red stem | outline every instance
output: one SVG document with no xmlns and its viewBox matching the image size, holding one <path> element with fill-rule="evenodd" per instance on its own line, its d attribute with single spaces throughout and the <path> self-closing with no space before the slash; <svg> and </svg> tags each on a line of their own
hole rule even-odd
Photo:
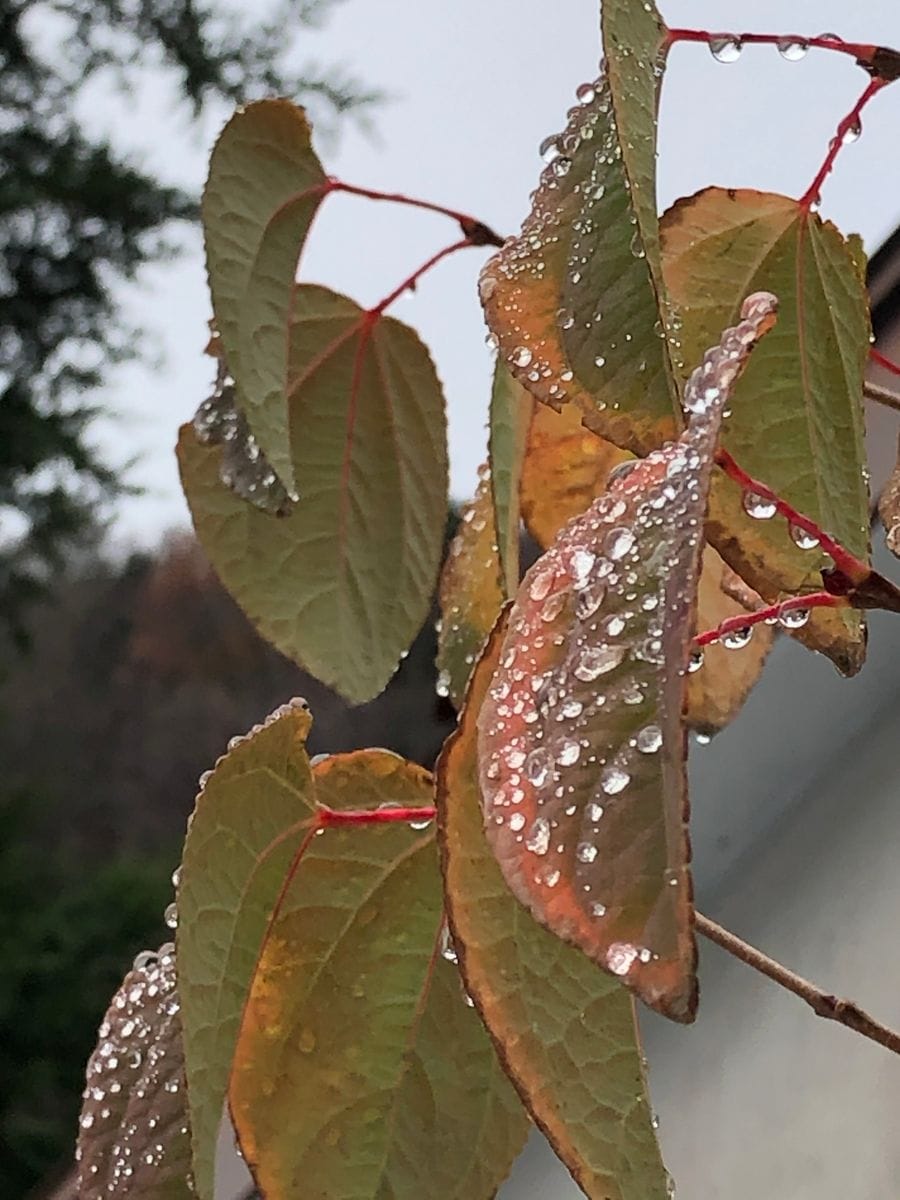
<svg viewBox="0 0 900 1200">
<path fill-rule="evenodd" d="M 405 279 L 387 296 L 368 312 L 369 316 L 376 319 L 383 313 L 386 308 L 403 294 L 407 290 L 414 290 L 420 278 L 443 259 L 462 249 L 479 244 L 467 236 L 444 248 L 433 255 Z"/>
<path fill-rule="evenodd" d="M 845 597 L 836 596 L 824 591 L 794 597 L 776 604 L 729 618 L 715 628 L 698 635 L 693 640 L 693 646 L 700 647 L 717 642 L 728 633 L 749 628 L 763 622 L 775 623 L 782 614 L 794 610 L 804 610 L 823 607 L 844 607 L 849 603 Z"/>
<path fill-rule="evenodd" d="M 350 184 L 334 177 L 329 177 L 324 188 L 325 194 L 340 192 L 378 201 L 384 201 L 401 204 L 447 216 L 456 221 L 471 244 L 502 246 L 504 240 L 485 224 L 472 216 L 433 202 L 410 197 L 402 193 L 391 193 Z"/>
<path fill-rule="evenodd" d="M 837 570 L 854 584 L 864 581 L 870 574 L 870 568 L 819 527 L 816 523 L 786 502 L 766 485 L 748 475 L 725 449 L 719 448 L 716 453 L 716 462 L 744 491 L 752 493 L 774 504 L 777 512 L 795 526 L 817 539 L 822 550 L 831 557 Z"/>
<path fill-rule="evenodd" d="M 678 42 L 709 43 L 718 38 L 731 38 L 744 45 L 750 44 L 773 45 L 790 42 L 802 43 L 806 46 L 849 55 L 864 67 L 871 67 L 874 60 L 877 47 L 872 44 L 863 44 L 843 41 L 819 36 L 813 37 L 797 34 L 729 33 L 696 29 L 676 28 L 667 30 L 667 46 Z"/>
<path fill-rule="evenodd" d="M 810 209 L 819 202 L 821 189 L 827 177 L 830 173 L 843 146 L 846 134 L 859 122 L 863 110 L 879 91 L 887 85 L 888 81 L 884 79 L 874 78 L 868 85 L 855 105 L 839 124 L 835 135 L 831 140 L 826 158 L 809 187 L 799 201 L 801 206 Z"/>
<path fill-rule="evenodd" d="M 436 814 L 435 806 L 413 807 L 389 807 L 370 810 L 334 810 L 321 805 L 318 810 L 318 828 L 324 828 L 348 825 L 366 825 L 386 823 L 397 823 L 424 822 L 433 820 Z"/>
<path fill-rule="evenodd" d="M 875 364 L 892 373 L 900 376 L 900 366 L 892 361 L 876 349 L 871 349 L 869 353 L 870 358 Z"/>
</svg>

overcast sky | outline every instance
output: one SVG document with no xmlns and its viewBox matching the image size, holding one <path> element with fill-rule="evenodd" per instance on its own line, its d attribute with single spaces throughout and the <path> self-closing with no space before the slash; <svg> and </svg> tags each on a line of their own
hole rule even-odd
<svg viewBox="0 0 900 1200">
<path fill-rule="evenodd" d="M 348 124 L 338 146 L 322 149 L 326 169 L 358 184 L 409 192 L 471 212 L 506 234 L 518 229 L 539 172 L 538 143 L 561 128 L 578 83 L 595 76 L 599 51 L 595 0 L 344 0 L 323 32 L 310 35 L 300 56 L 344 64 L 368 84 L 389 91 L 395 98 L 376 113 L 374 140 Z M 802 63 L 787 64 L 772 47 L 748 47 L 736 64 L 717 64 L 703 46 L 680 45 L 670 57 L 663 98 L 660 165 L 660 206 L 709 184 L 740 185 L 800 194 L 812 178 L 837 123 L 864 87 L 867 77 L 844 56 L 812 51 Z M 179 262 L 152 270 L 125 296 L 127 315 L 149 332 L 159 365 L 132 365 L 116 371 L 101 400 L 118 414 L 98 430 L 98 441 L 114 462 L 139 457 L 131 476 L 148 494 L 122 503 L 116 529 L 122 539 L 151 543 L 163 529 L 187 521 L 172 452 L 178 424 L 189 418 L 209 387 L 211 368 L 202 353 L 209 310 L 198 235 Z M 417 327 L 432 350 L 448 399 L 453 493 L 461 498 L 471 492 L 476 468 L 484 453 L 484 422 L 491 365 L 474 284 L 486 251 L 471 250 L 444 263 L 392 312 Z M 372 304 L 430 253 L 453 238 L 454 228 L 439 217 L 335 196 L 321 210 L 302 265 L 302 274 Z M 823 214 L 862 234 L 871 251 L 900 223 L 900 84 L 878 95 L 866 115 L 863 138 L 846 149 L 823 195 Z M 662 0 L 660 7 L 671 25 L 808 33 L 834 32 L 848 39 L 900 46 L 899 0 L 872 0 L 851 6 L 834 0 Z M 132 106 L 94 93 L 85 104 L 85 118 L 127 145 L 142 147 L 143 160 L 169 178 L 199 189 L 219 118 L 192 135 L 170 92 L 151 80 Z"/>
</svg>

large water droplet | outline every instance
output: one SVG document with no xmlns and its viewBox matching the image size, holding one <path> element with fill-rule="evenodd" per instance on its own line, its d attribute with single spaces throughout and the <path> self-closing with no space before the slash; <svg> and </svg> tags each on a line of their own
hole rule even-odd
<svg viewBox="0 0 900 1200">
<path fill-rule="evenodd" d="M 658 752 L 662 745 L 662 732 L 658 725 L 653 724 L 645 727 L 638 732 L 636 739 L 637 748 L 641 753 L 650 754 Z"/>
<path fill-rule="evenodd" d="M 177 928 L 178 920 L 177 904 L 173 902 L 166 907 L 164 914 L 164 919 L 166 926 L 172 929 Z"/>
<path fill-rule="evenodd" d="M 539 153 L 544 162 L 549 164 L 559 157 L 561 152 L 557 135 L 551 135 L 544 139 L 540 144 L 539 149 Z"/>
<path fill-rule="evenodd" d="M 693 674 L 703 666 L 704 660 L 704 653 L 702 649 L 698 647 L 692 651 L 689 660 L 687 669 L 689 674 Z"/>
<path fill-rule="evenodd" d="M 552 759 L 550 754 L 546 749 L 539 747 L 528 755 L 525 765 L 525 773 L 528 780 L 536 787 L 541 787 L 546 780 L 552 767 Z"/>
<path fill-rule="evenodd" d="M 732 63 L 738 60 L 743 50 L 743 43 L 736 35 L 725 34 L 711 37 L 709 43 L 710 54 L 720 63 Z"/>
<path fill-rule="evenodd" d="M 734 650 L 743 648 L 751 641 L 753 630 L 752 626 L 744 626 L 737 629 L 731 630 L 723 635 L 721 640 L 722 644 L 725 648 Z"/>
<path fill-rule="evenodd" d="M 844 130 L 842 137 L 842 143 L 846 145 L 854 143 L 861 137 L 862 131 L 861 119 L 857 118 Z"/>
<path fill-rule="evenodd" d="M 526 848 L 533 853 L 540 856 L 545 855 L 549 848 L 551 829 L 548 821 L 544 818 L 539 817 L 533 823 L 525 842 Z"/>
<path fill-rule="evenodd" d="M 631 777 L 627 771 L 617 766 L 611 766 L 604 769 L 600 778 L 600 786 L 606 795 L 615 795 L 620 793 L 628 786 Z"/>
<path fill-rule="evenodd" d="M 579 861 L 586 864 L 590 864 L 597 858 L 598 850 L 594 843 L 582 842 L 577 846 L 576 855 Z"/>
<path fill-rule="evenodd" d="M 790 535 L 795 544 L 801 549 L 806 550 L 810 550 L 816 548 L 819 544 L 819 538 L 804 529 L 792 524 L 790 527 Z"/>
<path fill-rule="evenodd" d="M 520 368 L 526 368 L 531 364 L 533 356 L 531 351 L 526 347 L 517 347 L 513 352 L 512 357 L 512 361 L 514 365 Z"/>
<path fill-rule="evenodd" d="M 809 49 L 808 43 L 804 40 L 792 38 L 782 38 L 777 43 L 777 48 L 780 55 L 787 61 L 792 62 L 796 62 L 805 58 Z"/>
<path fill-rule="evenodd" d="M 750 491 L 743 493 L 742 501 L 745 512 L 754 519 L 765 520 L 772 518 L 777 513 L 777 506 L 774 501 Z"/>
<path fill-rule="evenodd" d="M 557 756 L 556 760 L 559 765 L 564 767 L 573 765 L 578 761 L 581 751 L 580 743 L 573 738 L 562 743 Z"/>
<path fill-rule="evenodd" d="M 608 673 L 621 663 L 625 655 L 625 647 L 620 645 L 590 646 L 584 649 L 574 670 L 575 677 L 585 682 L 592 682 L 602 675 Z"/>
<path fill-rule="evenodd" d="M 801 628 L 808 622 L 810 615 L 810 609 L 794 608 L 782 612 L 779 616 L 779 622 L 784 628 L 792 630 Z"/>
<path fill-rule="evenodd" d="M 614 974 L 620 976 L 626 975 L 633 964 L 638 955 L 638 948 L 628 943 L 612 943 L 607 951 L 606 960 L 608 969 Z"/>
<path fill-rule="evenodd" d="M 610 531 L 605 540 L 605 549 L 611 559 L 618 561 L 625 557 L 635 545 L 635 536 L 631 529 L 621 526 Z"/>
</svg>

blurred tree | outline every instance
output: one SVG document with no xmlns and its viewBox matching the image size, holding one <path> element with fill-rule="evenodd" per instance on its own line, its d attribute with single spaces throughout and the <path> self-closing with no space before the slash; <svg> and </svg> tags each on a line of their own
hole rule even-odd
<svg viewBox="0 0 900 1200">
<path fill-rule="evenodd" d="M 76 117 L 76 106 L 83 89 L 96 77 L 113 78 L 126 94 L 138 71 L 149 66 L 168 79 L 196 116 L 215 101 L 241 101 L 264 94 L 286 94 L 309 105 L 325 123 L 350 110 L 362 112 L 375 97 L 338 72 L 308 64 L 296 73 L 289 66 L 295 44 L 290 31 L 307 30 L 325 16 L 335 0 L 281 0 L 250 8 L 252 23 L 242 21 L 225 0 L 1 0 L 0 19 L 0 627 L 23 639 L 23 606 L 42 591 L 70 548 L 95 528 L 103 503 L 125 486 L 91 448 L 87 430 L 96 410 L 84 397 L 101 382 L 105 367 L 135 353 L 136 337 L 116 319 L 116 284 L 175 250 L 168 234 L 174 221 L 195 219 L 198 200 L 140 170 L 117 148 L 91 137 Z"/>
</svg>

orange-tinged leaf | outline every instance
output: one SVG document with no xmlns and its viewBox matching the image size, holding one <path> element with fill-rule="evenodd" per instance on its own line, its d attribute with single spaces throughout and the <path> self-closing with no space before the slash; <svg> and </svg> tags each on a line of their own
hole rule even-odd
<svg viewBox="0 0 900 1200">
<path fill-rule="evenodd" d="M 167 944 L 156 954 L 142 953 L 116 993 L 100 1027 L 98 1043 L 88 1063 L 76 1155 L 79 1165 L 78 1200 L 100 1200 L 107 1197 L 137 1200 L 187 1200 L 195 1194 L 191 1182 L 191 1158 L 181 1030 L 173 948 Z"/>
<path fill-rule="evenodd" d="M 599 1200 L 662 1200 L 671 1193 L 653 1130 L 631 997 L 616 979 L 599 971 L 589 959 L 540 926 L 511 895 L 484 836 L 476 755 L 476 719 L 498 661 L 505 625 L 501 619 L 472 678 L 459 728 L 446 745 L 438 764 L 439 831 L 449 919 L 464 978 L 508 1072 L 534 1119 L 586 1194 Z"/>
<path fill-rule="evenodd" d="M 481 466 L 475 499 L 461 509 L 459 528 L 450 545 L 442 574 L 439 594 L 441 613 L 437 660 L 439 693 L 448 695 L 456 707 L 460 708 L 470 673 L 506 597 L 498 549 L 491 472 L 487 466 Z"/>
<path fill-rule="evenodd" d="M 387 316 L 376 321 L 350 300 L 322 287 L 297 286 L 291 323 L 289 400 L 292 455 L 300 498 L 285 518 L 271 515 L 241 500 L 221 483 L 222 447 L 201 445 L 190 426 L 182 429 L 178 452 L 183 485 L 197 533 L 220 578 L 251 619 L 275 646 L 353 702 L 367 701 L 382 690 L 427 616 L 440 560 L 446 516 L 447 476 L 446 429 L 443 394 L 428 352 L 411 328 Z"/>
<path fill-rule="evenodd" d="M 774 639 L 775 629 L 761 623 L 755 627 L 750 643 L 739 650 L 730 649 L 718 641 L 703 648 L 703 666 L 689 676 L 687 696 L 687 720 L 692 727 L 705 734 L 712 734 L 727 725 L 736 715 L 761 673 Z M 698 595 L 697 633 L 714 628 L 727 619 L 750 611 L 746 605 L 736 598 L 729 582 L 729 569 L 718 554 L 708 545 L 704 548 Z"/>
<path fill-rule="evenodd" d="M 213 150 L 202 205 L 208 273 L 217 330 L 221 336 L 227 365 L 236 383 L 240 407 L 271 466 L 289 491 L 295 483 L 288 441 L 287 375 L 287 332 L 297 262 L 310 225 L 326 192 L 327 179 L 310 143 L 310 129 L 303 110 L 283 99 L 268 99 L 242 107 L 226 125 Z"/>
<path fill-rule="evenodd" d="M 582 516 L 572 520 L 525 577 L 514 605 L 497 672 L 479 715 L 479 763 L 487 835 L 509 887 L 540 921 L 628 983 L 649 1005 L 681 1022 L 694 1019 L 697 992 L 686 812 L 684 704 L 690 642 L 694 630 L 704 515 L 722 414 L 734 382 L 757 339 L 774 323 L 775 297 L 759 293 L 746 301 L 739 326 L 727 331 L 693 374 L 684 394 L 689 426 L 679 440 L 632 464 Z"/>
<path fill-rule="evenodd" d="M 333 827 L 307 842 L 287 879 L 262 950 L 242 1022 L 230 1090 L 230 1104 L 242 1149 L 262 1193 L 270 1200 L 292 1200 L 296 1197 L 353 1197 L 359 1200 L 489 1200 L 507 1173 L 527 1134 L 527 1120 L 475 1013 L 466 1003 L 456 968 L 442 956 L 442 893 L 433 830 L 386 823 L 367 827 Z M 430 774 L 386 751 L 370 750 L 328 758 L 314 767 L 318 801 L 333 809 L 374 809 L 386 804 L 410 807 L 429 805 L 434 799 Z"/>
<path fill-rule="evenodd" d="M 530 533 L 544 549 L 548 546 L 566 521 L 581 513 L 604 491 L 610 471 L 633 456 L 591 432 L 582 424 L 579 409 L 567 403 L 557 412 L 543 405 L 535 405 L 528 433 L 520 490 L 520 496 L 523 519 Z"/>
<path fill-rule="evenodd" d="M 712 188 L 677 203 L 663 218 L 662 231 L 666 279 L 671 299 L 680 312 L 682 349 L 686 372 L 717 331 L 733 320 L 745 292 L 763 287 L 780 297 L 779 328 L 761 347 L 735 391 L 732 412 L 723 434 L 723 445 L 747 473 L 759 479 L 865 561 L 869 555 L 869 507 L 864 465 L 862 394 L 870 331 L 862 254 L 857 238 L 845 240 L 835 227 L 788 198 L 749 190 L 727 191 Z M 820 550 L 801 550 L 793 542 L 783 519 L 754 520 L 743 510 L 740 489 L 717 470 L 706 533 L 721 554 L 767 602 L 821 587 L 821 569 L 831 563 Z M 864 623 L 858 611 L 845 608 L 816 610 L 797 637 L 827 654 L 844 673 L 859 670 L 865 655 Z"/>
</svg>

